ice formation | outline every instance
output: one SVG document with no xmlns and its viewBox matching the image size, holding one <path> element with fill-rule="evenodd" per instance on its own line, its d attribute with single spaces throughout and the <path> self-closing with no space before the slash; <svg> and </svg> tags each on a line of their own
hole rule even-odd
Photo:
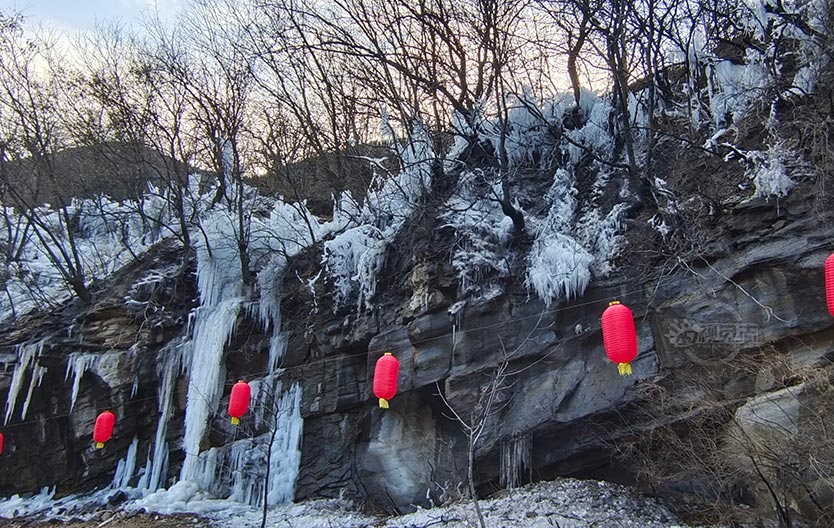
<svg viewBox="0 0 834 528">
<path fill-rule="evenodd" d="M 158 196 L 154 196 L 152 188 L 139 202 L 117 202 L 103 196 L 95 199 L 73 200 L 67 206 L 67 216 L 77 220 L 77 225 L 73 226 L 72 239 L 80 259 L 85 278 L 89 281 L 106 277 L 123 266 L 136 256 L 140 256 L 165 234 L 160 229 L 160 225 L 170 225 L 170 215 Z M 41 222 L 36 226 L 12 208 L 6 208 L 0 219 L 0 241 L 19 251 L 18 259 L 5 263 L 7 273 L 4 294 L 0 299 L 0 321 L 22 315 L 34 309 L 47 309 L 69 300 L 70 290 L 60 270 L 60 264 L 51 261 L 45 243 L 62 245 L 64 249 L 70 248 L 70 240 L 62 211 L 41 207 L 36 212 Z M 56 238 L 33 236 L 32 231 L 46 228 Z M 147 218 L 155 213 L 160 222 L 148 223 Z M 138 214 L 141 209 L 145 214 Z"/>
<path fill-rule="evenodd" d="M 752 161 L 752 166 L 747 175 L 752 179 L 755 186 L 754 196 L 768 199 L 772 197 L 781 198 L 785 197 L 796 183 L 788 175 L 788 165 L 801 158 L 798 154 L 778 143 L 765 152 L 747 152 L 747 158 Z"/>
<path fill-rule="evenodd" d="M 514 488 L 524 483 L 525 480 L 528 480 L 532 470 L 531 460 L 532 448 L 532 437 L 528 434 L 517 434 L 501 442 L 500 453 L 500 472 L 499 479 L 500 485 L 504 488 Z"/>
<path fill-rule="evenodd" d="M 8 424 L 13 415 L 20 390 L 22 389 L 27 373 L 29 373 L 31 366 L 30 388 L 27 396 L 27 402 L 31 397 L 33 385 L 40 382 L 36 379 L 42 376 L 42 372 L 35 373 L 39 366 L 37 362 L 45 343 L 44 339 L 35 342 L 19 344 L 16 348 L 17 356 L 17 362 L 12 377 L 7 398 L 5 413 L 4 424 Z M 21 419 L 25 418 L 25 412 L 24 410 Z M 28 402 L 24 405 L 28 408 Z"/>
<path fill-rule="evenodd" d="M 223 354 L 243 309 L 258 317 L 264 329 L 272 328 L 266 377 L 252 380 L 254 401 L 253 422 L 258 431 L 269 429 L 286 340 L 281 331 L 280 288 L 288 258 L 323 240 L 323 265 L 334 288 L 336 305 L 354 302 L 361 308 L 372 305 L 387 249 L 432 184 L 432 166 L 438 156 L 424 127 L 418 124 L 400 144 L 389 125 L 386 129 L 402 163 L 399 172 L 388 175 L 379 159 L 366 160 L 376 169 L 373 185 L 363 204 L 346 193 L 337 198 L 332 222 L 321 223 L 302 204 L 267 200 L 245 186 L 227 189 L 226 200 L 213 204 L 214 188 L 200 194 L 200 176 L 193 176 L 187 189 L 186 216 L 195 220 L 193 238 L 197 248 L 200 305 L 191 315 L 188 335 L 159 351 L 158 380 L 159 419 L 152 446 L 146 456 L 135 439 L 117 468 L 112 487 L 127 487 L 138 477 L 136 488 L 148 493 L 146 504 L 163 503 L 168 474 L 169 447 L 167 437 L 177 379 L 186 375 L 188 382 L 183 449 L 187 456 L 178 482 L 167 490 L 170 502 L 187 502 L 208 497 L 206 492 L 250 504 L 275 504 L 291 499 L 300 456 L 299 445 L 303 423 L 300 414 L 301 389 L 294 384 L 278 398 L 278 426 L 273 439 L 270 431 L 201 452 L 199 446 L 217 410 L 224 386 Z M 596 194 L 578 199 L 575 170 L 589 150 L 606 158 L 614 149 L 614 136 L 609 132 L 612 109 L 607 99 L 583 90 L 580 101 L 584 126 L 563 132 L 567 141 L 556 140 L 547 131 L 547 123 L 560 123 L 574 103 L 571 96 L 539 101 L 528 92 L 508 99 L 507 156 L 513 168 L 533 163 L 556 171 L 542 213 L 524 212 L 534 241 L 526 262 L 526 283 L 547 305 L 581 295 L 593 277 L 610 272 L 610 259 L 617 251 L 625 205 L 621 203 L 606 211 L 599 207 Z M 455 230 L 457 243 L 452 259 L 464 295 L 489 296 L 509 273 L 507 258 L 513 225 L 494 198 L 502 193 L 497 175 L 471 169 L 462 172 L 460 190 L 445 203 L 444 221 Z M 104 278 L 169 234 L 175 224 L 164 190 L 152 188 L 138 203 L 117 202 L 104 198 L 71 201 L 66 210 L 78 223 L 74 234 L 88 281 Z M 724 136 L 726 121 L 741 119 L 773 84 L 772 48 L 749 51 L 742 65 L 708 56 L 703 36 L 695 33 L 691 48 L 683 51 L 693 75 L 704 68 L 708 82 L 705 90 L 690 85 L 690 120 L 700 127 L 706 97 L 716 132 L 708 143 L 709 149 Z M 0 220 L 0 240 L 20 247 L 20 259 L 8 263 L 5 294 L 0 301 L 0 320 L 55 305 L 69 298 L 65 281 L 57 267 L 46 258 L 38 237 L 26 236 L 27 222 L 9 207 Z M 19 344 L 5 409 L 6 425 L 18 414 L 23 420 L 46 371 L 37 361 L 45 342 Z M 784 197 L 793 185 L 789 152 L 777 144 L 766 151 L 748 154 L 757 197 Z M 797 71 L 783 98 L 812 92 L 826 57 L 819 46 L 794 26 L 786 25 L 783 33 L 797 39 L 798 54 L 810 58 Z M 477 112 L 471 128 L 456 114 L 457 139 L 443 165 L 448 169 L 459 168 L 456 158 L 473 134 L 497 147 L 502 127 Z M 86 371 L 96 366 L 96 354 L 76 353 L 69 356 L 64 379 L 73 378 L 69 408 L 74 409 Z M 760 41 L 765 28 L 788 22 L 752 1 L 753 8 L 739 20 Z M 806 14 L 811 28 L 823 29 L 828 14 L 824 0 L 785 3 L 789 9 Z M 238 241 L 244 243 L 256 263 L 257 301 L 243 285 Z M 508 483 L 525 463 L 525 446 L 513 440 L 502 452 Z M 37 212 L 61 242 L 67 242 L 67 228 L 59 211 L 42 208 Z M 599 166 L 593 192 L 606 186 L 611 171 Z M 51 501 L 54 491 L 46 490 L 30 504 Z M 243 210 L 233 209 L 237 192 L 243 193 Z M 629 102 L 638 120 L 644 119 L 633 97 Z M 237 229 L 240 214 L 246 215 L 244 233 Z M 264 482 L 267 457 L 271 478 Z M 453 307 L 449 312 L 461 318 L 461 311 Z"/>
<path fill-rule="evenodd" d="M 455 250 L 452 256 L 452 264 L 459 276 L 459 290 L 465 295 L 477 294 L 482 296 L 487 292 L 496 288 L 496 282 L 509 274 L 509 266 L 503 254 L 511 238 L 513 226 L 511 219 L 503 213 L 501 206 L 493 197 L 496 193 L 500 193 L 500 182 L 481 171 L 477 169 L 464 172 L 460 177 L 459 190 L 447 201 L 443 215 L 446 225 L 454 228 L 456 237 Z M 486 197 L 479 192 L 478 187 L 487 188 Z"/>
<path fill-rule="evenodd" d="M 189 371 L 183 448 L 187 454 L 181 475 L 183 480 L 192 480 L 200 444 L 209 421 L 217 405 L 222 387 L 222 361 L 224 348 L 235 327 L 242 300 L 238 295 L 218 302 L 216 305 L 201 306 L 198 310 L 192 339 L 189 345 L 191 359 Z"/>
<path fill-rule="evenodd" d="M 124 458 L 118 461 L 115 473 L 111 484 L 111 488 L 118 489 L 122 489 L 128 487 L 136 469 L 136 464 L 138 445 L 138 438 L 134 438 L 129 447 L 127 453 Z"/>
<path fill-rule="evenodd" d="M 65 381 L 69 379 L 70 375 L 74 376 L 70 400 L 70 413 L 73 410 L 79 393 L 81 381 L 84 373 L 95 365 L 100 355 L 88 353 L 71 353 L 67 360 L 67 366 L 65 374 Z"/>
<path fill-rule="evenodd" d="M 299 446 L 302 423 L 300 415 L 300 387 L 294 386 L 281 396 L 278 367 L 287 340 L 281 330 L 280 287 L 287 259 L 305 248 L 330 231 L 343 228 L 337 215 L 330 225 L 321 225 L 301 204 L 289 205 L 279 200 L 274 203 L 268 218 L 251 217 L 248 249 L 253 261 L 265 262 L 257 274 L 259 300 L 253 304 L 246 295 L 240 265 L 240 235 L 228 209 L 206 211 L 202 222 L 205 239 L 197 246 L 198 282 L 201 304 L 193 313 L 191 339 L 182 345 L 184 364 L 189 378 L 183 447 L 186 457 L 179 480 L 196 483 L 203 490 L 216 496 L 253 504 L 262 503 L 265 491 L 269 504 L 292 499 L 300 455 Z M 252 438 L 244 438 L 221 447 L 200 452 L 200 443 L 216 412 L 223 385 L 223 351 L 234 332 L 238 318 L 244 309 L 259 319 L 265 330 L 272 329 L 268 361 L 269 371 L 264 378 L 252 380 L 255 422 L 256 427 L 266 427 L 267 431 Z M 153 490 L 162 485 L 159 478 L 165 474 L 164 435 L 157 431 L 157 448 L 147 489 Z M 165 380 L 175 377 L 176 368 L 166 366 L 163 376 Z M 269 458 L 270 479 L 267 483 L 262 470 Z M 279 416 L 272 424 L 270 418 Z"/>
<path fill-rule="evenodd" d="M 337 203 L 338 216 L 334 212 L 334 218 L 351 218 L 343 231 L 324 243 L 322 263 L 334 285 L 334 297 L 336 308 L 353 299 L 360 309 L 371 305 L 376 291 L 376 280 L 384 262 L 385 251 L 431 185 L 431 170 L 435 157 L 430 136 L 424 126 L 417 124 L 404 144 L 393 144 L 399 152 L 402 166 L 397 174 L 376 175 L 363 205 L 342 201 Z"/>
<path fill-rule="evenodd" d="M 152 443 L 141 455 L 138 438 L 133 441 L 117 468 L 110 488 L 128 490 L 131 497 L 150 494 L 168 485 L 169 452 L 177 447 L 169 445 L 167 438 L 178 378 L 188 378 L 183 445 L 186 457 L 180 476 L 179 488 L 197 485 L 224 498 L 257 504 L 266 496 L 271 505 L 292 498 L 299 461 L 302 420 L 300 414 L 301 387 L 293 386 L 281 395 L 278 366 L 287 340 L 281 331 L 280 286 L 287 259 L 332 232 L 346 229 L 352 213 L 336 211 L 332 221 L 322 224 L 308 212 L 303 204 L 289 204 L 280 200 L 268 201 L 247 187 L 227 192 L 244 192 L 246 234 L 238 232 L 237 210 L 225 203 L 212 205 L 213 189 L 199 196 L 196 185 L 191 186 L 193 214 L 200 226 L 192 235 L 197 251 L 197 281 L 201 304 L 190 314 L 186 335 L 171 341 L 158 352 L 157 371 L 159 417 Z M 201 441 L 215 414 L 224 386 L 224 350 L 244 309 L 273 333 L 268 360 L 269 372 L 263 379 L 253 379 L 257 408 L 253 410 L 258 433 L 252 438 L 241 439 L 220 450 L 199 451 Z M 98 248 L 97 273 L 109 274 L 125 262 L 128 248 L 139 253 L 165 235 L 156 222 L 147 222 L 127 205 L 108 202 L 104 199 L 95 202 L 75 201 L 70 205 L 79 219 L 78 234 L 83 244 Z M 37 362 L 45 341 L 20 344 L 6 404 L 5 423 L 25 415 L 35 391 L 47 370 Z M 75 406 L 84 382 L 84 373 L 98 365 L 100 354 L 79 352 L 67 356 L 65 380 L 72 380 L 68 406 L 71 413 Z M 239 240 L 247 241 L 252 261 L 256 263 L 258 298 L 253 302 L 242 278 Z M 144 214 L 167 222 L 165 200 L 146 195 Z M 131 293 L 150 288 L 165 277 L 164 271 L 147 275 L 132 286 Z M 254 462 L 260 471 L 267 457 L 270 461 L 270 480 L 243 469 Z M 224 472 L 225 465 L 212 467 L 210 462 L 221 456 L 239 470 Z M 128 226 L 128 237 L 116 241 L 116 222 Z M 61 290 L 62 281 L 40 283 L 39 288 Z M 279 417 L 274 439 L 270 431 L 275 414 Z M 349 209 L 350 200 L 343 197 L 338 202 Z M 27 390 L 23 405 L 18 404 L 23 390 Z M 257 453 L 264 455 L 259 462 L 252 457 Z M 105 214 L 106 218 L 96 219 L 95 213 Z M 19 313 L 23 304 L 17 303 L 14 308 Z M 128 295 L 127 302 L 140 303 Z M 60 216 L 53 215 L 53 222 L 60 222 Z M 265 214 L 251 214 L 257 209 Z"/>
<path fill-rule="evenodd" d="M 33 367 L 30 382 L 21 412 L 20 419 L 26 419 L 28 413 L 28 409 L 30 405 L 35 388 L 41 385 L 43 378 L 47 371 L 47 368 L 36 362 Z"/>
<path fill-rule="evenodd" d="M 580 202 L 575 184 L 575 169 L 593 152 L 602 159 L 609 158 L 614 148 L 614 139 L 609 120 L 613 110 L 607 99 L 583 90 L 580 97 L 580 109 L 584 125 L 570 130 L 561 130 L 561 138 L 550 130 L 560 128 L 567 112 L 573 110 L 575 102 L 572 96 L 564 95 L 551 99 L 536 99 L 527 91 L 520 96 L 507 98 L 509 108 L 506 123 L 481 119 L 477 136 L 491 143 L 497 152 L 503 142 L 509 163 L 510 177 L 526 165 L 553 172 L 553 181 L 545 199 L 549 206 L 545 215 L 532 211 L 524 211 L 517 200 L 512 205 L 525 216 L 526 230 L 536 238 L 527 258 L 526 283 L 548 306 L 562 298 L 576 298 L 582 294 L 593 276 L 603 276 L 610 271 L 610 261 L 619 248 L 625 204 L 616 204 L 609 210 L 603 211 L 598 203 L 610 177 L 610 168 L 594 160 L 597 177 L 590 194 Z M 455 232 L 455 248 L 451 263 L 458 273 L 460 293 L 465 296 L 475 295 L 485 299 L 500 292 L 502 280 L 509 275 L 508 261 L 513 258 L 509 245 L 515 227 L 498 202 L 503 196 L 502 176 L 495 171 L 476 169 L 462 172 L 458 187 L 445 205 L 443 217 Z M 475 134 L 458 118 L 460 138 Z M 460 139 L 449 155 L 458 155 L 463 149 Z"/>
<path fill-rule="evenodd" d="M 266 417 L 262 416 L 261 421 L 269 420 L 268 431 L 254 437 L 243 438 L 221 447 L 212 448 L 194 457 L 188 479 L 183 479 L 197 484 L 201 490 L 208 492 L 213 496 L 256 506 L 262 505 L 265 497 L 269 506 L 292 501 L 301 456 L 300 445 L 303 422 L 300 414 L 301 388 L 295 384 L 282 394 L 278 383 L 266 391 L 261 385 L 261 401 L 266 400 Z"/>
<path fill-rule="evenodd" d="M 573 299 L 581 295 L 589 284 L 591 279 L 590 267 L 594 260 L 593 256 L 581 245 L 575 239 L 560 233 L 550 233 L 545 236 L 540 236 L 534 243 L 529 262 L 527 277 L 527 283 L 548 306 L 555 300 L 560 298 Z"/>
<path fill-rule="evenodd" d="M 169 450 L 166 439 L 173 401 L 175 383 L 183 368 L 183 345 L 181 341 L 174 340 L 158 352 L 157 374 L 158 384 L 157 391 L 159 406 L 159 417 L 154 440 L 153 455 L 149 454 L 143 477 L 137 488 L 154 491 L 164 486 L 168 467 Z"/>
</svg>

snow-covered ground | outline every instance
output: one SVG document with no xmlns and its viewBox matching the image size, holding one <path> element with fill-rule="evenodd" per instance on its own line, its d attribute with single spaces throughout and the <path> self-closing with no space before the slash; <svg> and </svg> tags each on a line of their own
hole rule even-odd
<svg viewBox="0 0 834 528">
<path fill-rule="evenodd" d="M 658 528 L 685 527 L 665 505 L 630 488 L 610 483 L 590 480 L 558 479 L 499 492 L 495 497 L 479 501 L 486 526 L 508 528 L 556 528 L 613 527 Z M 461 528 L 478 527 L 478 522 L 473 503 L 467 500 L 429 509 L 422 509 L 407 515 L 385 518 L 359 512 L 349 500 L 323 499 L 273 507 L 268 512 L 266 527 L 273 528 L 423 528 L 434 527 Z M 200 523 L 217 528 L 255 528 L 261 526 L 262 510 L 236 502 L 211 499 L 180 482 L 167 492 L 158 492 L 142 500 L 125 502 L 119 513 L 104 505 L 111 512 L 102 516 L 101 510 L 89 510 L 86 514 L 62 516 L 66 501 L 62 508 L 42 511 L 34 517 L 44 520 L 66 518 L 103 520 L 114 519 L 106 524 L 114 528 L 131 526 L 125 519 L 138 512 L 159 513 L 167 515 L 187 513 L 199 516 Z M 13 501 L 0 501 L 0 518 L 21 518 L 23 500 Z"/>
<path fill-rule="evenodd" d="M 570 479 L 560 479 L 555 481 L 532 484 L 521 488 L 503 491 L 496 497 L 479 501 L 486 526 L 508 528 L 538 528 L 630 527 L 651 528 L 686 527 L 664 505 L 629 488 L 605 482 Z M 332 500 L 306 503 L 277 508 L 269 513 L 267 526 L 271 528 L 310 527 L 426 528 L 431 527 L 466 528 L 479 526 L 473 503 L 467 500 L 446 506 L 419 510 L 412 514 L 384 519 L 377 519 L 356 513 L 345 502 Z M 229 520 L 215 520 L 218 528 L 246 528 L 260 526 L 260 513 L 254 511 Z"/>
</svg>

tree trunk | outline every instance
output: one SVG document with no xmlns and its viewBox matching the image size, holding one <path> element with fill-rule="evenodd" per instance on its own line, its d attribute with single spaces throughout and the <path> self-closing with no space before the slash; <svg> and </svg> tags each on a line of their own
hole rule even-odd
<svg viewBox="0 0 834 528">
<path fill-rule="evenodd" d="M 567 68 L 573 91 L 576 107 L 579 109 L 581 97 L 581 88 L 577 65 L 578 58 L 588 34 L 587 27 L 587 21 L 584 19 L 579 29 L 579 34 L 575 43 L 569 47 L 568 54 Z"/>
<path fill-rule="evenodd" d="M 616 37 L 611 36 L 608 43 L 609 63 L 613 78 L 615 103 L 615 110 L 619 118 L 620 132 L 624 145 L 627 161 L 629 186 L 635 205 L 640 206 L 644 204 L 644 190 L 641 184 L 640 172 L 637 162 L 632 133 L 631 118 L 628 106 L 628 94 L 627 77 L 625 71 L 625 59 L 622 55 L 622 49 Z"/>
<path fill-rule="evenodd" d="M 480 528 L 486 528 L 486 524 L 480 507 L 478 498 L 475 487 L 474 480 L 474 443 L 473 432 L 470 431 L 468 436 L 469 440 L 468 449 L 468 473 L 469 489 L 473 502 Z"/>
<path fill-rule="evenodd" d="M 82 302 L 89 304 L 92 300 L 92 295 L 91 293 L 85 284 L 83 278 L 77 277 L 71 278 L 70 285 L 73 290 Z"/>
</svg>

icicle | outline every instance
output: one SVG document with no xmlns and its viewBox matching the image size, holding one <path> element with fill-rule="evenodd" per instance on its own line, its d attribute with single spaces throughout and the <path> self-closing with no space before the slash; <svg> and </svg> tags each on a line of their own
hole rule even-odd
<svg viewBox="0 0 834 528">
<path fill-rule="evenodd" d="M 270 418 L 273 422 L 270 428 L 277 428 L 273 439 L 272 430 L 253 439 L 245 439 L 234 443 L 229 450 L 228 464 L 230 476 L 232 480 L 230 499 L 256 506 L 263 506 L 264 492 L 265 466 L 267 462 L 264 450 L 256 447 L 262 446 L 269 450 L 269 461 L 270 479 L 267 485 L 267 503 L 271 506 L 292 501 L 300 462 L 300 445 L 303 422 L 300 413 L 301 391 L 299 385 L 295 384 L 276 401 L 272 397 L 280 388 L 280 381 L 272 391 L 269 380 L 262 380 L 258 396 L 262 401 L 272 399 L 268 402 Z"/>
<path fill-rule="evenodd" d="M 532 467 L 531 462 L 532 441 L 530 434 L 517 434 L 501 442 L 501 459 L 499 484 L 505 488 L 514 488 L 523 484 L 525 480 L 529 480 Z"/>
<path fill-rule="evenodd" d="M 255 430 L 261 430 L 261 426 L 263 422 L 264 407 L 263 396 L 265 391 L 264 388 L 265 379 L 254 380 L 250 382 L 251 392 L 251 408 Z"/>
<path fill-rule="evenodd" d="M 71 353 L 67 361 L 67 365 L 65 373 L 65 381 L 69 379 L 71 373 L 73 376 L 73 383 L 70 402 L 70 412 L 72 412 L 80 390 L 80 384 L 85 372 L 96 365 L 100 356 L 96 354 L 84 353 Z"/>
<path fill-rule="evenodd" d="M 286 258 L 282 255 L 275 255 L 259 273 L 257 279 L 259 292 L 258 315 L 263 328 L 266 329 L 271 326 L 280 330 L 281 316 L 280 308 L 281 294 L 281 283 L 283 279 L 283 274 L 286 267 Z"/>
<path fill-rule="evenodd" d="M 131 389 L 130 399 L 133 399 L 138 391 L 139 385 L 139 373 L 134 371 L 134 376 L 133 383 Z M 130 347 L 131 359 L 132 364 L 136 365 L 137 348 L 138 342 Z"/>
<path fill-rule="evenodd" d="M 297 253 L 319 238 L 323 228 L 308 212 L 301 215 L 298 209 L 278 201 L 268 220 L 261 217 L 250 217 L 251 238 L 248 249 L 252 261 L 265 262 L 268 255 L 274 257 L 258 272 L 258 290 L 261 294 L 256 308 L 245 295 L 241 271 L 236 229 L 237 224 L 223 206 L 204 211 L 201 220 L 202 231 L 197 246 L 197 280 L 201 305 L 189 314 L 188 327 L 191 338 L 183 347 L 182 363 L 187 369 L 189 382 L 186 405 L 183 444 L 185 459 L 180 475 L 181 481 L 190 481 L 215 494 L 232 489 L 221 485 L 221 481 L 238 478 L 235 467 L 240 467 L 263 450 L 252 449 L 254 443 L 245 448 L 240 442 L 200 453 L 200 444 L 219 402 L 223 386 L 222 379 L 224 350 L 234 332 L 240 312 L 258 316 L 264 329 L 272 327 L 269 355 L 270 383 L 260 383 L 260 397 L 274 393 L 269 390 L 286 346 L 286 337 L 281 332 L 281 283 L 287 256 Z M 153 487 L 159 483 L 158 475 L 164 443 L 164 432 L 160 424 L 148 486 Z M 263 484 L 235 483 L 235 495 L 253 503 L 263 494 Z M 263 402 L 256 412 L 255 424 L 265 423 Z M 264 460 L 254 467 L 255 472 L 263 467 Z M 273 242 L 277 239 L 281 241 L 280 248 Z M 166 412 L 162 412 L 161 420 L 165 420 Z M 160 396 L 162 402 L 170 398 Z"/>
<path fill-rule="evenodd" d="M 256 443 L 258 438 L 237 441 L 230 447 L 229 458 L 230 477 L 232 478 L 229 500 L 254 505 L 258 505 L 263 494 L 263 476 L 262 472 L 265 462 L 264 450 L 258 449 Z"/>
<path fill-rule="evenodd" d="M 44 374 L 49 370 L 38 363 L 36 363 L 33 368 L 27 395 L 21 411 L 21 419 L 25 420 L 27 415 L 35 387 L 40 387 Z"/>
<path fill-rule="evenodd" d="M 142 469 L 141 475 L 136 485 L 136 489 L 144 491 L 148 491 L 149 487 L 150 471 L 152 462 L 151 461 L 151 451 L 149 447 L 148 452 L 146 457 L 146 461 L 145 465 Z"/>
<path fill-rule="evenodd" d="M 23 384 L 28 369 L 39 356 L 46 341 L 45 339 L 34 343 L 19 344 L 16 348 L 18 359 L 17 364 L 13 373 L 7 398 L 6 405 L 4 424 L 8 424 L 14 411 L 16 401 Z"/>
<path fill-rule="evenodd" d="M 277 369 L 286 348 L 286 339 L 281 330 L 282 323 L 280 306 L 281 296 L 281 284 L 286 266 L 286 257 L 282 255 L 275 255 L 258 275 L 258 281 L 260 296 L 258 304 L 258 315 L 264 330 L 271 327 L 273 334 L 270 341 L 268 367 L 270 375 Z"/>
<path fill-rule="evenodd" d="M 252 391 L 251 399 L 252 403 L 252 412 L 254 420 L 255 429 L 259 431 L 264 427 L 271 427 L 269 420 L 274 410 L 282 385 L 280 380 L 284 372 L 284 369 L 279 369 L 274 372 L 261 379 L 253 380 L 250 384 Z"/>
<path fill-rule="evenodd" d="M 217 494 L 222 489 L 222 473 L 226 469 L 232 470 L 225 461 L 224 455 L 229 450 L 228 445 L 220 448 L 211 448 L 195 456 L 187 457 L 190 461 L 189 478 L 180 480 L 187 480 L 197 484 L 202 490 Z"/>
<path fill-rule="evenodd" d="M 182 479 L 191 480 L 193 464 L 192 460 L 197 453 L 210 416 L 217 404 L 222 385 L 220 376 L 224 348 L 235 327 L 241 302 L 241 297 L 234 297 L 221 302 L 216 307 L 204 307 L 198 308 L 206 314 L 198 316 L 193 338 L 191 343 L 192 355 L 187 398 L 185 432 L 183 444 L 187 456 L 182 473 Z"/>
<path fill-rule="evenodd" d="M 127 488 L 135 470 L 137 450 L 138 450 L 138 438 L 134 438 L 124 459 L 118 460 L 116 471 L 113 480 L 111 484 L 111 488 L 116 489 L 122 489 Z"/>
<path fill-rule="evenodd" d="M 267 503 L 271 506 L 292 501 L 294 496 L 295 484 L 301 460 L 301 441 L 303 426 L 303 419 L 300 412 L 301 396 L 302 391 L 299 384 L 294 384 L 281 399 L 275 425 L 278 431 L 270 448 L 270 480 L 267 484 Z"/>
<path fill-rule="evenodd" d="M 275 372 L 283 357 L 285 350 L 286 352 L 287 340 L 286 335 L 276 330 L 275 333 L 270 340 L 269 357 L 269 373 L 271 374 Z"/>
<path fill-rule="evenodd" d="M 146 480 L 141 487 L 150 491 L 155 491 L 164 485 L 164 480 L 167 473 L 168 463 L 168 446 L 166 439 L 173 401 L 175 382 L 181 368 L 183 357 L 182 345 L 178 343 L 161 350 L 158 355 L 157 371 L 159 418 L 157 425 L 152 458 L 146 466 Z"/>
</svg>

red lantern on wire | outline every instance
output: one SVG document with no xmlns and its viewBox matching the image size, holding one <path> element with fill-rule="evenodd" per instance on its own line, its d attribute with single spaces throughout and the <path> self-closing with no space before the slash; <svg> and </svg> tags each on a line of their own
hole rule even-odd
<svg viewBox="0 0 834 528">
<path fill-rule="evenodd" d="M 0 454 L 2 454 L 3 448 L 3 439 L 4 441 L 3 435 L 4 434 L 0 433 Z"/>
<path fill-rule="evenodd" d="M 830 314 L 834 317 L 834 253 L 827 258 L 825 265 L 825 283 L 827 303 Z"/>
<path fill-rule="evenodd" d="M 94 442 L 97 449 L 103 448 L 105 443 L 111 438 L 115 423 L 115 416 L 110 410 L 100 413 L 98 416 L 95 423 L 93 437 Z"/>
<path fill-rule="evenodd" d="M 247 412 L 251 396 L 251 387 L 247 382 L 240 380 L 232 388 L 229 402 L 228 411 L 231 417 L 231 423 L 237 426 L 240 422 L 240 418 Z"/>
<path fill-rule="evenodd" d="M 602 330 L 605 350 L 610 360 L 618 364 L 618 373 L 622 376 L 632 374 L 631 363 L 637 355 L 638 349 L 635 325 L 633 315 L 630 309 L 618 301 L 612 301 L 602 315 Z"/>
<path fill-rule="evenodd" d="M 389 352 L 387 352 L 377 360 L 375 368 L 373 384 L 373 390 L 376 397 L 379 398 L 379 407 L 385 409 L 389 408 L 388 401 L 396 395 L 397 389 L 397 383 L 399 368 L 399 361 Z"/>
</svg>

